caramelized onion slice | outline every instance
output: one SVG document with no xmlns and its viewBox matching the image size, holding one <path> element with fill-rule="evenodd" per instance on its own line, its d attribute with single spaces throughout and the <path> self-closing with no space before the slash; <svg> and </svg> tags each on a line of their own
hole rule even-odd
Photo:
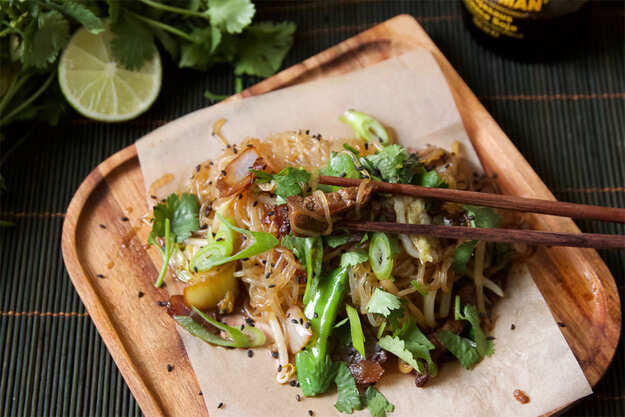
<svg viewBox="0 0 625 417">
<path fill-rule="evenodd" d="M 265 166 L 262 159 L 254 148 L 248 148 L 229 163 L 225 169 L 216 180 L 216 186 L 220 193 L 220 197 L 227 197 L 243 190 L 252 185 L 254 179 L 250 169 L 264 170 Z"/>
<path fill-rule="evenodd" d="M 290 351 L 294 354 L 303 349 L 312 337 L 312 330 L 308 324 L 308 320 L 298 306 L 292 306 L 287 311 L 286 327 L 288 335 L 288 342 Z"/>
</svg>

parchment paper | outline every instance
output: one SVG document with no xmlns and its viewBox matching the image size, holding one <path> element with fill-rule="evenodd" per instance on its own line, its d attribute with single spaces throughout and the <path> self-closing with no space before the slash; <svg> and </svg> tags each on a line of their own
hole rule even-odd
<svg viewBox="0 0 625 417">
<path fill-rule="evenodd" d="M 288 130 L 306 129 L 323 134 L 326 138 L 352 136 L 351 130 L 337 119 L 348 107 L 370 114 L 395 130 L 400 143 L 408 148 L 422 148 L 429 142 L 449 149 L 454 139 L 463 143 L 469 159 L 479 166 L 479 161 L 471 146 L 445 80 L 433 57 L 426 50 L 418 50 L 347 75 L 308 83 L 259 96 L 217 105 L 195 112 L 160 128 L 136 143 L 146 188 L 165 173 L 174 173 L 174 180 L 157 192 L 162 197 L 181 188 L 197 163 L 218 157 L 224 146 L 211 135 L 213 124 L 222 117 L 228 119 L 221 132 L 232 143 L 238 143 L 248 136 L 261 137 Z M 444 364 L 440 373 L 424 390 L 416 388 L 412 377 L 390 373 L 384 376 L 377 387 L 396 407 L 392 416 L 536 416 L 560 407 L 591 393 L 591 389 L 526 267 L 519 267 L 508 282 L 505 296 L 495 307 L 496 324 L 494 330 L 496 352 L 471 371 L 466 371 L 457 363 Z M 275 379 L 276 360 L 272 359 L 268 350 L 257 350 L 253 358 L 248 358 L 246 351 L 228 350 L 208 345 L 179 328 L 183 341 L 202 390 L 209 413 L 235 417 L 304 416 L 309 409 L 319 416 L 342 415 L 333 407 L 337 394 L 333 391 L 321 397 L 296 399 L 299 388 L 278 385 Z M 514 389 L 521 389 L 530 396 L 530 404 L 521 405 L 513 396 Z M 225 402 L 224 410 L 215 410 L 219 402 Z M 366 410 L 354 415 L 369 415 Z"/>
</svg>

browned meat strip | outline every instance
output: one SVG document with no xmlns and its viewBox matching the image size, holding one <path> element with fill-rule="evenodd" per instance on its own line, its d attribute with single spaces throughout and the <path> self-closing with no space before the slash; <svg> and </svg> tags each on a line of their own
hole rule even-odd
<svg viewBox="0 0 625 417">
<path fill-rule="evenodd" d="M 378 362 L 374 360 L 369 359 L 367 360 L 363 360 L 349 363 L 349 368 L 355 380 L 358 385 L 366 385 L 374 383 L 378 381 L 384 373 L 384 369 L 382 367 Z"/>
<path fill-rule="evenodd" d="M 291 196 L 287 198 L 287 203 L 291 227 L 296 235 L 296 230 L 304 230 L 313 234 L 318 234 L 327 229 L 328 225 L 326 219 L 323 205 L 317 196 L 312 195 L 307 197 L 295 196 Z M 335 192 L 325 193 L 330 214 L 333 220 L 345 213 L 357 204 L 358 187 L 346 187 Z M 373 186 L 366 186 L 363 193 L 361 203 L 366 203 L 371 196 Z"/>
<path fill-rule="evenodd" d="M 290 224 L 288 214 L 289 213 L 288 208 L 286 204 L 276 206 L 270 211 L 266 214 L 262 221 L 263 224 L 272 224 L 275 226 L 275 230 L 274 234 L 279 238 L 280 238 L 290 233 Z"/>
</svg>

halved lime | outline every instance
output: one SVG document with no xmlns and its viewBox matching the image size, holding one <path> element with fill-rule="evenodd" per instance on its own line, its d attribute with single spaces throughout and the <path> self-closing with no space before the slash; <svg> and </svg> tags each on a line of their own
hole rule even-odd
<svg viewBox="0 0 625 417">
<path fill-rule="evenodd" d="M 138 116 L 149 108 L 155 100 L 160 90 L 162 74 L 161 62 L 158 51 L 154 53 L 154 58 L 139 70 L 131 71 L 125 69 L 115 61 L 111 51 L 112 33 L 107 30 L 95 36 L 82 27 L 71 39 L 60 58 L 58 75 L 61 89 L 66 99 L 78 112 L 87 117 L 98 121 L 115 122 L 128 120 Z"/>
</svg>

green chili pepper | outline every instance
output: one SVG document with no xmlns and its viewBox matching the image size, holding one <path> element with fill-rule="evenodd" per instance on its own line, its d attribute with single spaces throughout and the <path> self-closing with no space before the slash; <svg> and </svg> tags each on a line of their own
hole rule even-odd
<svg viewBox="0 0 625 417">
<path fill-rule="evenodd" d="M 221 248 L 225 248 L 226 243 L 219 248 L 216 247 L 210 248 L 200 255 L 201 251 L 192 258 L 191 263 L 191 269 L 199 271 L 207 271 L 214 267 L 233 261 L 254 256 L 264 252 L 276 246 L 280 242 L 271 233 L 265 232 L 254 232 L 244 229 L 235 226 L 218 213 L 216 213 L 217 218 L 221 221 L 221 225 L 233 232 L 238 232 L 251 237 L 255 240 L 246 248 L 233 255 L 220 253 Z M 232 235 L 232 242 L 234 239 L 234 235 Z M 214 242 L 217 244 L 222 242 Z M 224 242 L 228 241 L 225 238 Z"/>
<path fill-rule="evenodd" d="M 339 119 L 341 121 L 350 125 L 351 128 L 364 140 L 368 142 L 377 141 L 384 146 L 388 145 L 390 141 L 390 137 L 388 133 L 381 123 L 372 117 L 360 112 L 350 109 L 345 112 Z"/>
<path fill-rule="evenodd" d="M 333 271 L 321 280 L 310 302 L 306 305 L 304 313 L 310 321 L 314 337 L 307 347 L 296 355 L 296 365 L 300 386 L 305 396 L 314 396 L 325 392 L 333 381 L 336 373 L 336 368 L 328 353 L 328 340 L 333 328 L 334 323 L 346 289 L 347 277 L 347 267 L 342 267 Z"/>
</svg>

